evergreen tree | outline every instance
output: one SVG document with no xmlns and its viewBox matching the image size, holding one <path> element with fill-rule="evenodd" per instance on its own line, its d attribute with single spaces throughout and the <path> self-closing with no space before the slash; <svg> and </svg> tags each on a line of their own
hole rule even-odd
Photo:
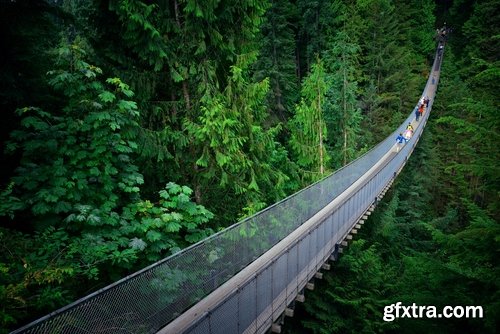
<svg viewBox="0 0 500 334">
<path fill-rule="evenodd" d="M 331 154 L 334 168 L 339 168 L 355 158 L 359 152 L 361 135 L 360 130 L 361 113 L 358 107 L 358 87 L 356 78 L 359 74 L 358 55 L 361 49 L 357 43 L 356 28 L 351 25 L 357 20 L 351 8 L 341 2 L 335 2 L 336 22 L 338 26 L 330 45 L 330 49 L 326 53 L 325 61 L 331 74 L 328 96 L 328 110 L 325 116 L 329 124 L 330 141 L 333 142 Z"/>
<path fill-rule="evenodd" d="M 497 92 L 499 87 L 497 77 L 499 67 L 498 60 L 492 57 L 491 47 L 499 48 L 492 33 L 487 32 L 492 23 L 487 9 L 491 7 L 492 1 L 474 5 L 475 9 L 461 30 L 470 45 L 465 51 L 456 48 L 462 43 L 452 38 L 449 43 L 450 47 L 449 61 L 445 61 L 443 68 L 445 74 L 442 94 L 444 102 L 439 102 L 436 109 L 440 117 L 437 121 L 440 125 L 438 134 L 442 145 L 447 148 L 443 152 L 443 159 L 446 163 L 446 177 L 454 186 L 452 190 L 459 204 L 462 197 L 475 203 L 493 214 L 498 212 L 499 206 L 495 195 L 499 186 L 499 173 L 496 161 L 499 159 L 499 153 L 494 144 L 498 138 L 499 120 L 495 115 L 499 101 Z M 484 43 L 484 39 L 493 43 L 487 48 L 475 43 Z M 463 54 L 463 58 L 456 57 L 454 53 Z M 489 16 L 487 21 L 480 19 Z M 456 62 L 464 67 L 455 66 Z"/>
<path fill-rule="evenodd" d="M 299 80 L 302 80 L 310 71 L 312 64 L 314 64 L 316 55 L 322 55 L 327 48 L 328 35 L 331 31 L 331 23 L 334 17 L 331 11 L 330 2 L 325 0 L 310 1 L 306 0 L 297 0 L 297 4 L 298 12 L 302 14 L 299 24 L 297 47 L 296 53 L 297 55 L 297 64 Z"/>
<path fill-rule="evenodd" d="M 376 142 L 380 141 L 394 129 L 411 111 L 418 100 L 419 92 L 425 81 L 426 76 L 414 73 L 422 68 L 422 62 L 416 63 L 410 51 L 413 47 L 409 45 L 408 38 L 401 29 L 400 19 L 396 12 L 397 8 L 392 0 L 371 0 L 369 1 L 358 2 L 358 13 L 364 18 L 361 33 L 364 38 L 360 39 L 362 52 L 361 62 L 363 70 L 363 86 L 367 88 L 367 93 L 372 87 L 376 93 L 375 98 L 372 97 L 363 101 L 364 109 L 366 113 L 364 127 L 373 135 Z"/>
<path fill-rule="evenodd" d="M 325 281 L 318 284 L 317 288 L 323 292 L 310 295 L 304 305 L 305 310 L 314 317 L 309 320 L 305 318 L 302 322 L 304 327 L 314 333 L 373 333 L 380 332 L 396 327 L 391 323 L 384 322 L 378 311 L 390 303 L 385 294 L 392 289 L 394 274 L 392 270 L 388 270 L 383 260 L 379 255 L 379 248 L 377 244 L 368 246 L 364 240 L 360 240 L 353 243 L 350 247 L 349 254 L 345 255 L 335 268 L 335 275 L 325 275 Z"/>
<path fill-rule="evenodd" d="M 265 19 L 261 27 L 262 37 L 260 51 L 260 55 L 254 67 L 256 68 L 254 76 L 258 81 L 263 79 L 268 76 L 270 80 L 270 97 L 269 106 L 271 110 L 271 114 L 276 116 L 280 121 L 285 121 L 290 114 L 298 94 L 298 81 L 296 73 L 295 50 L 295 37 L 294 26 L 298 18 L 297 10 L 294 3 L 292 3 L 288 0 L 271 1 L 271 6 L 266 12 Z"/>
<path fill-rule="evenodd" d="M 267 199 L 275 201 L 284 195 L 282 191 L 283 185 L 287 177 L 272 164 L 273 154 L 277 149 L 274 137 L 277 129 L 264 130 L 263 125 L 266 115 L 265 97 L 269 88 L 269 83 L 268 79 L 255 83 L 250 83 L 248 77 L 248 66 L 255 58 L 251 55 L 241 55 L 237 64 L 231 67 L 232 74 L 227 86 L 222 93 L 214 91 L 212 96 L 205 95 L 201 107 L 202 114 L 196 121 L 187 123 L 186 127 L 201 155 L 196 162 L 200 169 L 198 182 L 203 192 L 218 185 L 223 189 L 230 189 L 230 194 L 243 201 L 242 205 L 248 213 L 256 212 L 265 206 Z M 267 196 L 262 193 L 262 189 L 267 189 Z"/>
<path fill-rule="evenodd" d="M 199 165 L 199 157 L 203 155 L 203 145 L 199 146 L 196 138 L 186 126 L 195 122 L 205 115 L 204 109 L 213 96 L 220 94 L 230 83 L 230 70 L 237 60 L 237 55 L 251 53 L 257 50 L 256 35 L 261 24 L 263 15 L 269 4 L 265 1 L 211 1 L 205 2 L 177 1 L 158 1 L 153 4 L 147 4 L 137 1 L 116 3 L 111 7 L 118 17 L 127 47 L 143 61 L 147 61 L 157 75 L 147 74 L 144 83 L 148 85 L 153 81 L 150 97 L 152 101 L 139 101 L 147 110 L 145 114 L 151 121 L 152 127 L 148 127 L 143 131 L 144 163 L 149 166 L 147 180 L 154 184 L 161 184 L 160 179 L 167 177 L 175 181 L 189 184 L 193 187 L 195 200 L 212 208 L 219 216 L 223 225 L 234 221 L 234 217 L 241 213 L 245 203 L 254 201 L 246 198 L 241 189 L 237 191 L 242 201 L 229 201 L 231 205 L 227 206 L 206 193 L 209 182 L 202 183 L 212 176 L 211 171 Z M 228 194 L 224 187 L 216 186 L 214 190 L 222 197 L 227 198 Z M 142 82 L 137 82 L 136 89 L 142 90 Z M 205 138 L 210 141 L 218 138 Z M 159 167 L 164 172 L 158 173 Z M 152 71 L 144 66 L 147 71 Z M 225 184 L 217 182 L 213 184 Z"/>
<path fill-rule="evenodd" d="M 418 61 L 424 57 L 433 56 L 435 49 L 435 17 L 434 13 L 436 5 L 434 1 L 430 0 L 402 1 L 396 0 L 394 2 L 398 14 L 399 26 L 399 30 L 395 32 L 398 38 L 399 42 L 409 46 L 412 50 L 412 62 L 421 63 Z"/>
<path fill-rule="evenodd" d="M 323 177 L 325 173 L 325 166 L 329 159 L 325 145 L 327 134 L 325 121 L 323 117 L 326 92 L 327 87 L 326 76 L 322 62 L 318 57 L 315 64 L 312 65 L 311 73 L 304 81 L 302 85 L 302 100 L 296 107 L 296 113 L 290 123 L 291 130 L 292 134 L 290 142 L 292 148 L 297 157 L 298 164 L 304 169 L 305 173 L 310 173 L 310 177 L 306 175 L 308 179 L 313 180 Z"/>
</svg>

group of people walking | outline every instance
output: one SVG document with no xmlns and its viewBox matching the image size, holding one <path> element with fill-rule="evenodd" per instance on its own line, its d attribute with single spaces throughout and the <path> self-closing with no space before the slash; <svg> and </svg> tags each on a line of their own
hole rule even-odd
<svg viewBox="0 0 500 334">
<path fill-rule="evenodd" d="M 427 110 L 430 100 L 427 96 L 425 96 L 420 99 L 418 104 L 415 110 L 415 115 L 417 123 L 423 114 L 425 110 Z"/>
<path fill-rule="evenodd" d="M 413 135 L 414 129 L 410 121 L 407 126 L 404 132 L 402 132 L 397 136 L 396 141 L 398 145 L 397 146 L 397 151 L 398 153 L 403 143 L 406 143 Z M 420 118 L 423 114 L 428 108 L 430 100 L 427 95 L 426 97 L 422 96 L 416 108 L 415 109 L 415 120 L 418 122 Z"/>
<path fill-rule="evenodd" d="M 448 36 L 452 29 L 447 27 L 445 22 L 442 28 L 436 29 L 436 38 L 438 42 L 438 57 L 441 57 L 444 48 L 444 44 L 446 41 Z M 399 152 L 403 143 L 406 143 L 413 135 L 413 127 L 410 121 L 407 126 L 404 132 L 399 133 L 396 139 L 397 147 L 397 152 Z M 426 110 L 428 110 L 430 100 L 428 96 L 422 96 L 417 105 L 415 109 L 415 121 L 418 122 L 423 115 Z M 432 84 L 435 84 L 435 78 L 433 75 L 432 80 Z"/>
<path fill-rule="evenodd" d="M 414 129 L 410 122 L 408 124 L 404 132 L 401 132 L 396 139 L 397 143 L 400 144 L 405 143 L 412 137 Z"/>
<path fill-rule="evenodd" d="M 407 126 L 405 130 L 405 131 L 399 134 L 396 139 L 397 145 L 396 151 L 399 152 L 403 143 L 405 143 L 412 137 L 414 129 L 410 122 Z"/>
<path fill-rule="evenodd" d="M 441 58 L 444 48 L 444 44 L 446 43 L 448 36 L 452 31 L 452 29 L 446 26 L 446 22 L 445 22 L 443 27 L 441 28 L 436 29 L 436 39 L 438 42 L 438 58 Z"/>
<path fill-rule="evenodd" d="M 452 28 L 447 26 L 445 21 L 443 27 L 439 28 L 436 29 L 436 33 L 435 37 L 438 42 L 445 42 L 447 39 L 448 35 L 452 32 Z"/>
</svg>

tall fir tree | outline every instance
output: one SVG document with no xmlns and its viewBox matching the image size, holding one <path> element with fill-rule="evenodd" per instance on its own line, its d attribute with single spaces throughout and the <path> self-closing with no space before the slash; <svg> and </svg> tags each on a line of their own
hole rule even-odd
<svg viewBox="0 0 500 334">
<path fill-rule="evenodd" d="M 366 87 L 366 92 L 363 100 L 365 129 L 373 135 L 375 143 L 381 140 L 387 135 L 411 112 L 417 100 L 421 86 L 425 83 L 426 73 L 415 73 L 415 68 L 420 70 L 423 66 L 424 61 L 417 63 L 412 59 L 411 48 L 408 44 L 408 39 L 401 29 L 400 16 L 396 15 L 398 8 L 392 0 L 370 0 L 357 3 L 358 12 L 363 18 L 361 33 L 364 38 L 360 39 L 360 45 L 362 49 L 360 61 L 363 69 L 363 87 Z M 370 89 L 375 92 L 375 96 L 369 93 Z"/>
<path fill-rule="evenodd" d="M 237 63 L 230 68 L 232 72 L 227 86 L 223 92 L 214 91 L 212 96 L 205 95 L 201 107 L 202 115 L 194 121 L 186 123 L 186 128 L 189 134 L 193 139 L 193 144 L 201 151 L 196 163 L 200 170 L 199 178 L 197 182 L 204 191 L 218 187 L 235 198 L 234 202 L 240 202 L 246 212 L 253 213 L 264 207 L 268 199 L 275 201 L 284 196 L 283 187 L 287 177 L 272 164 L 273 152 L 277 150 L 277 144 L 274 139 L 277 129 L 264 129 L 263 124 L 267 116 L 265 98 L 269 88 L 269 79 L 254 83 L 249 82 L 248 69 L 250 63 L 255 59 L 255 55 L 250 54 L 240 56 Z M 265 188 L 267 195 L 262 192 Z"/>
<path fill-rule="evenodd" d="M 265 19 L 261 27 L 262 39 L 260 43 L 260 54 L 254 66 L 255 69 L 254 74 L 255 79 L 259 81 L 267 77 L 270 79 L 269 106 L 270 112 L 272 117 L 276 118 L 276 121 L 285 121 L 293 112 L 293 106 L 297 99 L 299 84 L 296 72 L 295 39 L 296 22 L 298 19 L 298 13 L 295 4 L 287 0 L 275 0 L 271 2 L 271 6 L 266 12 Z"/>
<path fill-rule="evenodd" d="M 351 5 L 347 5 L 340 1 L 332 3 L 335 20 L 336 28 L 329 44 L 329 49 L 325 53 L 325 62 L 330 74 L 327 109 L 325 117 L 328 121 L 329 137 L 333 168 L 337 169 L 351 161 L 361 152 L 361 112 L 358 106 L 358 87 L 357 78 L 359 74 L 359 57 L 360 49 L 355 23 L 358 19 Z"/>
<path fill-rule="evenodd" d="M 299 0 L 296 2 L 298 10 L 302 15 L 299 21 L 299 25 L 297 43 L 297 64 L 299 80 L 301 81 L 309 72 L 316 59 L 316 55 L 322 55 L 327 48 L 328 32 L 330 32 L 331 23 L 334 18 L 331 11 L 330 2 L 325 0 L 312 1 L 304 0 Z"/>
<path fill-rule="evenodd" d="M 296 107 L 296 113 L 290 122 L 291 134 L 290 144 L 293 151 L 296 154 L 298 163 L 304 170 L 307 180 L 316 180 L 324 176 L 326 169 L 326 165 L 329 159 L 325 144 L 327 137 L 327 133 L 326 124 L 324 118 L 324 106 L 326 98 L 327 81 L 323 63 L 318 56 L 316 62 L 312 65 L 311 72 L 302 85 L 302 98 L 300 103 Z"/>
</svg>

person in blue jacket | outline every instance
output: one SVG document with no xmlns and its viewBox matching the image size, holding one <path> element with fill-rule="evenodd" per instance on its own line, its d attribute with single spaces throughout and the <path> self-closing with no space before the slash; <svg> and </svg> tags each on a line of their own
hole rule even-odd
<svg viewBox="0 0 500 334">
<path fill-rule="evenodd" d="M 402 144 L 404 141 L 406 144 L 407 139 L 404 137 L 402 133 L 400 133 L 397 137 L 396 139 L 397 143 Z"/>
<path fill-rule="evenodd" d="M 396 150 L 398 153 L 400 149 L 402 145 L 402 144 L 407 142 L 407 140 L 403 135 L 401 132 L 397 137 L 396 140 L 397 146 Z"/>
</svg>

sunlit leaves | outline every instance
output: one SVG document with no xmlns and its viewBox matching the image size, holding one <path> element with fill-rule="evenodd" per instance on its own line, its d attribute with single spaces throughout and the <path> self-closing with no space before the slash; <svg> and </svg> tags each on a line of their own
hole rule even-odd
<svg viewBox="0 0 500 334">
<path fill-rule="evenodd" d="M 67 96 L 67 106 L 60 112 L 49 112 L 36 108 L 23 108 L 18 111 L 23 117 L 20 129 L 12 133 L 12 147 L 21 147 L 24 152 L 22 163 L 14 180 L 19 187 L 25 189 L 24 197 L 31 197 L 23 203 L 32 203 L 31 210 L 36 215 L 58 214 L 71 211 L 74 205 L 83 202 L 110 209 L 117 206 L 120 189 L 127 193 L 137 193 L 140 189 L 136 186 L 142 183 L 142 176 L 137 173 L 137 169 L 125 155 L 133 153 L 138 147 L 133 138 L 136 124 L 137 108 L 135 102 L 124 99 L 133 95 L 127 85 L 117 78 L 108 79 L 107 82 L 116 93 L 106 90 L 97 77 L 101 72 L 99 68 L 82 61 L 84 53 L 78 44 L 68 46 L 63 44 L 61 48 L 69 51 L 59 53 L 69 58 L 60 58 L 62 67 L 73 58 L 79 59 L 72 65 L 77 67 L 75 71 L 58 70 L 50 72 L 52 85 L 57 89 L 61 89 Z M 88 71 L 92 71 L 96 76 L 88 77 Z M 97 101 L 100 107 L 96 108 L 92 100 Z"/>
<path fill-rule="evenodd" d="M 147 259 L 160 259 L 164 252 L 170 250 L 172 253 L 175 249 L 183 248 L 193 241 L 197 241 L 203 236 L 207 236 L 212 233 L 210 229 L 205 228 L 204 224 L 208 222 L 214 215 L 204 208 L 204 207 L 191 202 L 189 197 L 193 191 L 190 188 L 170 182 L 159 192 L 160 198 L 159 205 L 154 205 L 148 201 L 144 201 L 129 205 L 126 209 L 127 214 L 126 216 L 133 219 L 126 230 L 140 235 L 144 233 L 144 237 L 140 239 L 145 241 L 145 245 L 139 244 L 145 248 Z"/>
<path fill-rule="evenodd" d="M 116 96 L 112 93 L 108 91 L 102 92 L 104 93 L 99 94 L 99 98 L 100 98 L 102 102 L 113 102 L 116 98 Z"/>
<path fill-rule="evenodd" d="M 265 100 L 269 85 L 268 79 L 255 83 L 249 82 L 248 73 L 248 64 L 253 61 L 255 54 L 239 56 L 237 65 L 231 66 L 231 74 L 228 78 L 228 83 L 222 93 L 212 92 L 204 96 L 202 105 L 200 109 L 201 114 L 196 121 L 188 121 L 184 124 L 194 140 L 193 144 L 200 152 L 196 162 L 197 166 L 204 168 L 202 173 L 198 176 L 203 186 L 210 184 L 216 179 L 221 189 L 229 189 L 235 193 L 242 196 L 248 206 L 254 199 L 261 198 L 262 187 L 267 187 L 277 193 L 281 193 L 280 185 L 285 176 L 269 163 L 270 157 L 269 152 L 273 151 L 276 144 L 273 137 L 274 133 L 263 128 L 262 124 L 265 118 Z"/>
<path fill-rule="evenodd" d="M 329 159 L 326 149 L 325 143 L 327 138 L 327 133 L 326 124 L 324 118 L 324 106 L 326 102 L 326 88 L 327 90 L 326 76 L 323 65 L 319 57 L 316 62 L 312 67 L 311 73 L 304 81 L 302 88 L 302 99 L 300 104 L 296 105 L 296 111 L 290 125 L 292 133 L 290 144 L 294 153 L 296 154 L 299 165 L 312 175 L 311 180 L 317 180 L 324 174 L 326 163 Z"/>
</svg>

